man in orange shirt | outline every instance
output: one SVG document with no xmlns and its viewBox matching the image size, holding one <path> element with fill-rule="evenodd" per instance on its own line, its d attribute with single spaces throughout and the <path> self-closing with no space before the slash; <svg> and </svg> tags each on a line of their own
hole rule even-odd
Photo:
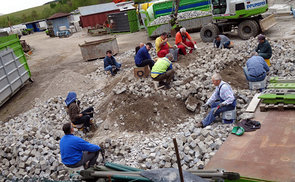
<svg viewBox="0 0 295 182">
<path fill-rule="evenodd" d="M 179 32 L 177 32 L 175 39 L 175 43 L 181 51 L 179 52 L 182 53 L 184 55 L 186 55 L 186 48 L 191 50 L 190 51 L 189 53 L 191 53 L 193 49 L 197 47 L 196 44 L 196 43 L 186 31 L 186 29 L 185 28 L 181 28 Z M 189 39 L 190 41 L 191 42 L 187 42 L 187 40 L 185 39 Z"/>
</svg>

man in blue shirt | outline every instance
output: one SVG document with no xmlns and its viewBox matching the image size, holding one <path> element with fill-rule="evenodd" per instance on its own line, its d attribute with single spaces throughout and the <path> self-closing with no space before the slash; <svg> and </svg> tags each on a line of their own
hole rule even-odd
<svg viewBox="0 0 295 182">
<path fill-rule="evenodd" d="M 85 170 L 86 169 L 95 165 L 98 156 L 101 149 L 98 145 L 96 145 L 92 144 L 86 141 L 81 138 L 77 137 L 72 134 L 74 130 L 71 123 L 67 123 L 63 125 L 63 130 L 65 134 L 60 141 L 60 147 L 62 162 L 64 164 L 68 167 L 73 168 L 79 167 L 83 165 Z"/>
<path fill-rule="evenodd" d="M 244 69 L 245 76 L 248 81 L 253 82 L 263 81 L 265 79 L 266 75 L 266 74 L 269 70 L 269 68 L 267 64 L 264 59 L 255 52 L 254 52 L 252 53 L 251 54 L 251 58 L 247 60 L 246 65 L 243 69 Z"/>
<path fill-rule="evenodd" d="M 106 56 L 104 60 L 104 70 L 106 71 L 110 71 L 112 76 L 114 76 L 117 72 L 118 71 L 120 70 L 121 64 L 116 62 L 116 59 L 112 56 L 112 52 L 113 51 L 110 50 L 106 51 Z"/>
<path fill-rule="evenodd" d="M 225 48 L 229 49 L 231 48 L 230 43 L 231 43 L 229 38 L 227 36 L 223 35 L 217 35 L 213 41 L 213 47 L 216 47 L 222 49 L 220 48 Z"/>
<path fill-rule="evenodd" d="M 151 70 L 154 64 L 154 62 L 151 58 L 149 53 L 148 53 L 151 48 L 152 48 L 152 44 L 151 43 L 147 43 L 146 46 L 144 46 L 141 48 L 139 50 L 136 54 L 135 59 L 135 63 L 137 67 L 143 67 L 147 65 L 149 65 L 150 69 Z"/>
</svg>

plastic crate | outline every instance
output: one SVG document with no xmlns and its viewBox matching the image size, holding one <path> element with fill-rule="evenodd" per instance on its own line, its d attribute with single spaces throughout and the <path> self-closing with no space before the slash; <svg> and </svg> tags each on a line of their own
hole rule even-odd
<svg viewBox="0 0 295 182">
<path fill-rule="evenodd" d="M 230 124 L 235 122 L 236 120 L 236 108 L 233 110 L 227 111 L 222 113 L 222 123 L 225 124 Z"/>
<path fill-rule="evenodd" d="M 252 90 L 265 89 L 266 87 L 266 76 L 265 79 L 263 81 L 253 82 L 249 82 L 249 89 Z"/>
</svg>

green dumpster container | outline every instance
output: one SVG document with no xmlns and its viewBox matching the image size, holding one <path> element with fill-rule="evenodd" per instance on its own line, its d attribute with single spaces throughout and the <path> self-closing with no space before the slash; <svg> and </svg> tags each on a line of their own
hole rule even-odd
<svg viewBox="0 0 295 182">
<path fill-rule="evenodd" d="M 3 104 L 12 96 L 24 85 L 26 81 L 30 79 L 31 75 L 22 47 L 19 40 L 18 35 L 15 34 L 10 36 L 0 37 L 0 106 Z"/>
</svg>

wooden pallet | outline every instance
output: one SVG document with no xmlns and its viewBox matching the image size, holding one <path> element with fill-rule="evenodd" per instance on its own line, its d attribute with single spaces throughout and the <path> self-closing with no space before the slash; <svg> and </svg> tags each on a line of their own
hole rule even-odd
<svg viewBox="0 0 295 182">
<path fill-rule="evenodd" d="M 295 104 L 285 104 L 281 103 L 277 104 L 271 104 L 261 103 L 260 106 L 260 110 L 261 112 L 265 112 L 269 110 L 276 110 L 283 111 L 287 109 L 295 109 Z"/>
</svg>

